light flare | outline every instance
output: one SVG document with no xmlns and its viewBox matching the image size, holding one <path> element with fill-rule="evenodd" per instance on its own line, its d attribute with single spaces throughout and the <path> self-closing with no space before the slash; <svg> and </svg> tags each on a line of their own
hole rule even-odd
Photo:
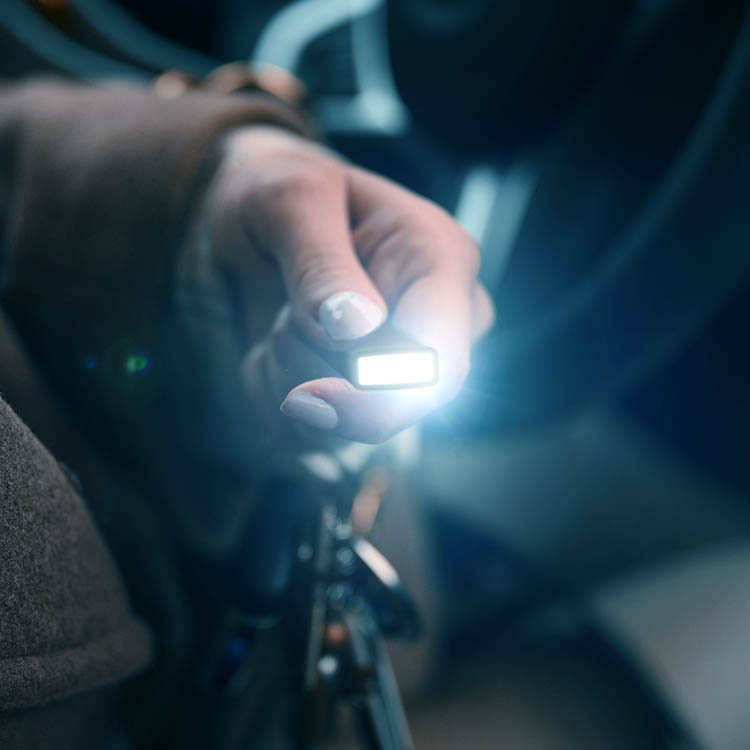
<svg viewBox="0 0 750 750">
<path fill-rule="evenodd" d="M 437 379 L 437 365 L 435 352 L 429 350 L 423 351 L 411 351 L 363 354 L 358 356 L 356 362 L 357 385 L 365 388 L 410 387 L 428 386 L 434 384 Z"/>
</svg>

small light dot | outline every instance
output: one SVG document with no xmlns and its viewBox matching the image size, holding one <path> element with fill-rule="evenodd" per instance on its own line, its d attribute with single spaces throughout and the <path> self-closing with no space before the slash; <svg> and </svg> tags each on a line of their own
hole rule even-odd
<svg viewBox="0 0 750 750">
<path fill-rule="evenodd" d="M 149 370 L 150 362 L 148 358 L 142 355 L 131 355 L 126 358 L 125 363 L 125 370 L 130 374 L 140 374 Z"/>
<path fill-rule="evenodd" d="M 313 549 L 311 545 L 307 543 L 304 543 L 299 546 L 297 551 L 298 559 L 303 562 L 306 562 L 312 559 L 313 555 Z"/>
<path fill-rule="evenodd" d="M 320 674 L 325 677 L 329 677 L 335 674 L 338 668 L 338 661 L 333 655 L 323 655 L 318 662 L 318 666 Z"/>
</svg>

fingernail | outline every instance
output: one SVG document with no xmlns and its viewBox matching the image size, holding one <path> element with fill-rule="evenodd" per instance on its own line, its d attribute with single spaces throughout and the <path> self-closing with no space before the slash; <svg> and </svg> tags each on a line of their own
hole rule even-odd
<svg viewBox="0 0 750 750">
<path fill-rule="evenodd" d="M 384 315 L 382 311 L 373 301 L 361 294 L 347 291 L 335 293 L 321 303 L 318 312 L 318 318 L 327 335 L 333 340 L 341 341 L 360 338 L 376 329 L 384 320 Z"/>
<path fill-rule="evenodd" d="M 305 392 L 299 391 L 288 396 L 282 404 L 280 408 L 283 413 L 291 418 L 316 428 L 326 430 L 332 430 L 338 423 L 338 416 L 334 408 L 322 399 Z"/>
</svg>

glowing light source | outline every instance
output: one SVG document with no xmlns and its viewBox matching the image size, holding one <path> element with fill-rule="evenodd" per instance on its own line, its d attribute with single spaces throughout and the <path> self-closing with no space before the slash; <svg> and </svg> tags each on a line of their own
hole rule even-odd
<svg viewBox="0 0 750 750">
<path fill-rule="evenodd" d="M 357 386 L 364 388 L 397 388 L 433 385 L 437 380 L 437 359 L 435 351 L 427 348 L 414 351 L 395 351 L 379 353 L 365 353 L 357 355 L 355 371 Z"/>
<path fill-rule="evenodd" d="M 430 386 L 436 384 L 439 376 L 438 355 L 436 349 L 416 341 L 403 331 L 386 322 L 374 331 L 358 340 L 356 348 L 346 351 L 338 351 L 318 346 L 317 354 L 359 389 L 405 389 Z"/>
</svg>

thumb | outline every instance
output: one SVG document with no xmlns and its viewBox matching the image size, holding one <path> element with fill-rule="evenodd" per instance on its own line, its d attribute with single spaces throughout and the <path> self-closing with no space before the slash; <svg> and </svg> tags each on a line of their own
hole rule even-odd
<svg viewBox="0 0 750 750">
<path fill-rule="evenodd" d="M 322 343 L 341 342 L 356 339 L 369 333 L 380 325 L 387 316 L 386 304 L 361 264 L 352 243 L 345 182 L 338 170 L 320 162 L 315 168 L 306 168 L 288 175 L 261 199 L 248 203 L 248 233 L 273 256 L 279 265 L 295 319 L 308 335 Z"/>
</svg>

